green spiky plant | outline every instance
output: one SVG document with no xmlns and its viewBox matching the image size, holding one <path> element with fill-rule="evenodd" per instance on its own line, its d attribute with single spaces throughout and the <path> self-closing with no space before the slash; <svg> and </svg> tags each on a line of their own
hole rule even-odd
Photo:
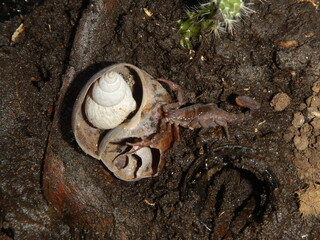
<svg viewBox="0 0 320 240">
<path fill-rule="evenodd" d="M 180 41 L 180 45 L 185 48 L 192 49 L 191 38 L 193 38 L 197 41 L 201 41 L 204 34 L 208 33 L 212 33 L 217 36 L 222 31 L 227 31 L 232 32 L 235 22 L 236 24 L 243 15 L 247 15 L 254 11 L 245 6 L 244 2 L 241 0 L 211 0 L 206 3 L 201 4 L 197 7 L 193 9 L 186 11 L 187 17 L 178 21 L 179 29 L 180 34 L 182 35 L 182 39 Z"/>
</svg>

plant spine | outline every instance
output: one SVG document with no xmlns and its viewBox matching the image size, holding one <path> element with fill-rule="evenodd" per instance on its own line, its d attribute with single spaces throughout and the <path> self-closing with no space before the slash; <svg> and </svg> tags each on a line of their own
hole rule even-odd
<svg viewBox="0 0 320 240">
<path fill-rule="evenodd" d="M 209 2 L 202 4 L 196 8 L 186 11 L 187 17 L 184 19 L 178 21 L 179 29 L 180 34 L 182 35 L 182 39 L 180 41 L 180 45 L 185 48 L 192 49 L 191 38 L 195 38 L 196 41 L 201 41 L 204 34 L 209 33 L 213 33 L 218 36 L 221 31 L 228 31 L 232 33 L 234 26 L 234 24 L 238 22 L 242 15 L 247 15 L 254 11 L 249 8 L 245 6 L 244 2 L 241 0 L 210 0 Z"/>
</svg>

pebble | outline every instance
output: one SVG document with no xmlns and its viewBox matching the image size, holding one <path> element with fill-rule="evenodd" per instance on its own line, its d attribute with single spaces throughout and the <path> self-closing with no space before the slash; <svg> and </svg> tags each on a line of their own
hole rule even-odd
<svg viewBox="0 0 320 240">
<path fill-rule="evenodd" d="M 282 111 L 289 106 L 291 102 L 291 98 L 285 93 L 277 93 L 273 98 L 270 104 L 274 109 L 276 111 Z"/>
<path fill-rule="evenodd" d="M 304 124 L 305 120 L 305 119 L 302 113 L 300 112 L 298 112 L 294 114 L 294 118 L 293 119 L 292 124 L 295 128 L 299 128 L 300 127 Z"/>
<path fill-rule="evenodd" d="M 308 140 L 307 136 L 298 136 L 296 135 L 293 140 L 294 144 L 297 149 L 297 150 L 301 151 L 307 149 L 308 145 Z"/>
<path fill-rule="evenodd" d="M 320 110 L 317 110 L 319 109 L 315 107 L 312 107 L 308 108 L 308 118 L 311 119 L 316 118 L 320 118 Z"/>
<path fill-rule="evenodd" d="M 300 129 L 300 134 L 303 135 L 307 135 L 305 136 L 309 135 L 307 136 L 311 135 L 312 131 L 312 126 L 308 123 L 304 123 Z"/>
<path fill-rule="evenodd" d="M 306 102 L 309 107 L 319 108 L 320 106 L 320 96 L 309 96 L 311 97 L 307 98 Z"/>
<path fill-rule="evenodd" d="M 315 82 L 312 87 L 312 91 L 316 93 L 319 93 L 320 91 L 320 80 L 319 80 Z"/>
<path fill-rule="evenodd" d="M 300 110 L 298 111 L 301 111 L 307 108 L 307 105 L 304 103 L 302 103 L 300 104 L 298 109 Z"/>
<path fill-rule="evenodd" d="M 311 124 L 315 130 L 320 130 L 320 118 L 314 118 L 312 122 L 311 123 Z"/>
</svg>

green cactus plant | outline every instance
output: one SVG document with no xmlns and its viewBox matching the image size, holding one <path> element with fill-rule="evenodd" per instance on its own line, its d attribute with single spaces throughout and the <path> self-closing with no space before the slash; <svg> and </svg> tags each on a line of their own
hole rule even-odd
<svg viewBox="0 0 320 240">
<path fill-rule="evenodd" d="M 208 33 L 212 33 L 217 36 L 222 31 L 226 31 L 232 32 L 235 23 L 238 22 L 242 15 L 246 15 L 253 11 L 244 5 L 246 4 L 241 0 L 210 0 L 209 2 L 201 4 L 198 7 L 191 10 L 187 10 L 186 13 L 187 17 L 178 21 L 179 31 L 183 38 L 180 41 L 180 45 L 185 48 L 192 49 L 191 38 L 193 38 L 199 42 L 202 38 L 204 34 Z"/>
</svg>

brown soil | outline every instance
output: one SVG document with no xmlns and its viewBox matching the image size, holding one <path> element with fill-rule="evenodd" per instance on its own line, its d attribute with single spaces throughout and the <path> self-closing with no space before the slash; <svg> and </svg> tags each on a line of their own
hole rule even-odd
<svg viewBox="0 0 320 240">
<path fill-rule="evenodd" d="M 320 66 L 320 10 L 314 6 L 315 1 L 254 1 L 254 13 L 237 24 L 233 35 L 224 33 L 218 38 L 208 36 L 194 52 L 180 48 L 176 21 L 183 16 L 185 2 L 176 0 L 163 2 L 142 0 L 130 1 L 68 1 L 48 0 L 23 17 L 17 16 L 0 23 L 1 132 L 0 239 L 243 239 L 320 239 L 319 208 L 320 161 L 319 156 L 320 132 L 319 128 L 320 110 L 319 90 Z M 75 142 L 71 129 L 71 110 L 76 97 L 86 80 L 102 67 L 125 61 L 137 66 L 155 77 L 170 79 L 186 89 L 190 102 L 213 103 L 230 112 L 242 111 L 232 103 L 235 95 L 249 95 L 261 103 L 261 108 L 251 121 L 230 125 L 230 140 L 223 132 L 212 131 L 199 136 L 198 130 L 181 129 L 181 141 L 167 153 L 165 169 L 159 176 L 135 182 L 124 182 L 113 178 L 101 163 L 84 154 Z M 152 17 L 145 14 L 144 7 L 153 12 Z"/>
</svg>

